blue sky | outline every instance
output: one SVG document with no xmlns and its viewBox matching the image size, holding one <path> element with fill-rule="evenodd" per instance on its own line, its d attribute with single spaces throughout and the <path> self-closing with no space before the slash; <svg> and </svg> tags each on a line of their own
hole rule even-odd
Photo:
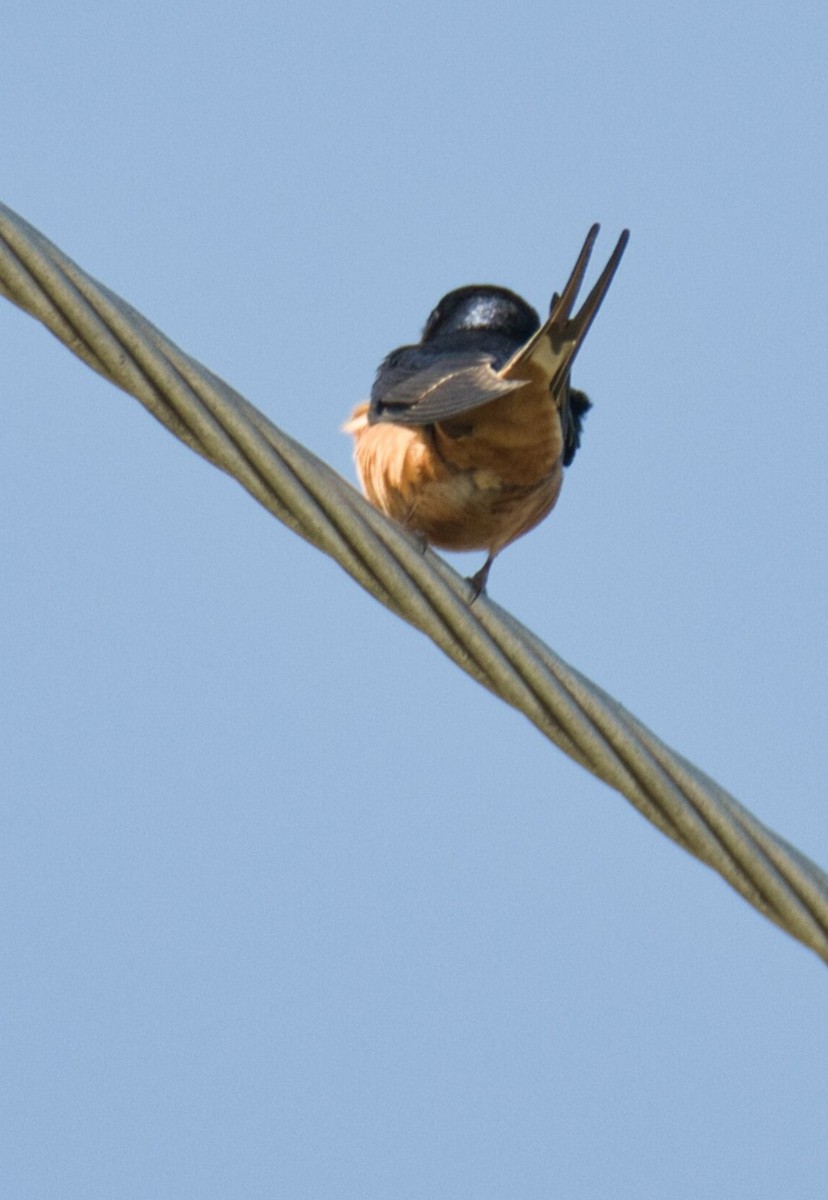
<svg viewBox="0 0 828 1200">
<path fill-rule="evenodd" d="M 568 1197 L 818 1197 L 828 1174 L 828 1033 L 825 967 L 407 628 L 23 315 L 1 305 L 0 688 L 3 1194 L 18 1197 Z M 823 318 L 828 302 L 826 25 L 824 5 L 636 4 L 217 5 L 66 8 L 33 0 L 9 5 L 0 52 L 4 201 L 349 479 L 350 445 L 338 429 L 389 348 L 416 338 L 431 307 L 450 288 L 479 280 L 511 286 L 542 310 L 565 278 L 591 222 L 602 221 L 597 263 L 629 225 L 630 247 L 574 376 L 595 404 L 555 514 L 496 562 L 490 594 L 821 865 L 828 864 L 825 605 L 828 490 Z"/>
</svg>

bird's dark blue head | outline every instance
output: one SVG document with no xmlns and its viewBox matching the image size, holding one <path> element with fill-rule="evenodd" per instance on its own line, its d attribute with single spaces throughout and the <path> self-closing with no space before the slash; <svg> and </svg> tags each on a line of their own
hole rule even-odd
<svg viewBox="0 0 828 1200">
<path fill-rule="evenodd" d="M 507 289 L 491 285 L 469 285 L 452 291 L 443 297 L 428 318 L 419 343 L 400 347 L 392 351 L 380 365 L 371 395 L 371 412 L 375 415 L 380 412 L 388 393 L 400 387 L 403 382 L 416 378 L 419 373 L 430 369 L 446 356 L 468 353 L 488 356 L 496 371 L 538 330 L 540 323 L 537 312 L 520 297 Z"/>
<path fill-rule="evenodd" d="M 541 325 L 537 312 L 517 294 L 505 288 L 489 285 L 469 285 L 453 291 L 444 296 L 429 316 L 423 331 L 421 343 L 450 341 L 458 345 L 466 341 L 477 341 L 481 334 L 498 334 L 521 346 Z"/>
</svg>

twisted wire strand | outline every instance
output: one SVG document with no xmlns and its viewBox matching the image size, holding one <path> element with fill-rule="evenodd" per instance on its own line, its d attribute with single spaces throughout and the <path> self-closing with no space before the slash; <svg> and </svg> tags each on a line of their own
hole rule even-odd
<svg viewBox="0 0 828 1200">
<path fill-rule="evenodd" d="M 178 348 L 138 312 L 84 272 L 34 228 L 0 204 L 0 293 L 36 318 L 93 369 L 135 397 L 182 442 L 233 477 L 272 514 L 331 557 L 380 602 L 427 635 L 467 673 L 524 714 L 565 753 L 622 794 L 665 834 L 713 868 L 758 910 L 828 962 L 828 875 L 763 824 L 714 781 L 663 743 L 620 704 L 560 658 L 513 617 L 483 596 L 470 608 L 467 582 L 366 503 L 350 484 L 279 429 L 232 388 Z"/>
</svg>

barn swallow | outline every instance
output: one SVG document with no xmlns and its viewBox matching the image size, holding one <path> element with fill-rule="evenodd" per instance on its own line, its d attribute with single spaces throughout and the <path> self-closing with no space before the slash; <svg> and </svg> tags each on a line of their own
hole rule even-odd
<svg viewBox="0 0 828 1200">
<path fill-rule="evenodd" d="M 429 316 L 418 344 L 403 346 L 391 352 L 380 365 L 369 401 L 358 404 L 344 428 L 355 438 L 354 454 L 358 475 L 368 501 L 429 544 L 448 550 L 487 550 L 488 558 L 471 580 L 473 602 L 485 588 L 492 562 L 502 549 L 544 520 L 557 501 L 565 468 L 571 464 L 579 445 L 583 418 L 591 405 L 584 393 L 570 388 L 571 366 L 608 289 L 626 247 L 630 232 L 624 230 L 602 273 L 576 315 L 571 315 L 600 226 L 592 226 L 565 288 L 552 297 L 549 316 L 542 325 L 536 311 L 512 290 L 490 285 L 470 285 L 448 293 Z"/>
</svg>

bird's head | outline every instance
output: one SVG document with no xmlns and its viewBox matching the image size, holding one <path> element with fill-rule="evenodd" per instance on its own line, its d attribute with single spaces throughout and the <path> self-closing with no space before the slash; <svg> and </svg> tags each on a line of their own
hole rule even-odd
<svg viewBox="0 0 828 1200">
<path fill-rule="evenodd" d="M 518 344 L 525 342 L 539 327 L 540 321 L 537 312 L 517 294 L 505 288 L 489 285 L 469 285 L 452 291 L 442 298 L 430 315 L 423 330 L 421 344 L 449 338 L 454 341 L 458 335 L 478 333 L 482 331 L 493 332 L 507 336 Z"/>
</svg>

